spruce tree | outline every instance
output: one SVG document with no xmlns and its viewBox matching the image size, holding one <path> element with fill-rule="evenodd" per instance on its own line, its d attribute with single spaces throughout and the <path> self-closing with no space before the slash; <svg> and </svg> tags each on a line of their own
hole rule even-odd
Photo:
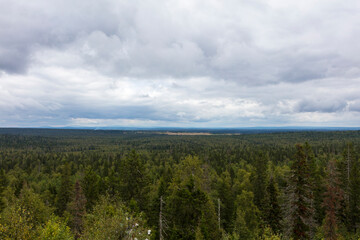
<svg viewBox="0 0 360 240">
<path fill-rule="evenodd" d="M 350 171 L 349 188 L 349 207 L 348 216 L 349 230 L 354 233 L 358 232 L 360 221 L 360 167 L 359 160 L 355 159 L 354 158 L 353 164 Z"/>
<path fill-rule="evenodd" d="M 266 222 L 270 227 L 274 233 L 280 233 L 282 228 L 281 221 L 282 223 L 282 217 L 281 208 L 278 201 L 279 193 L 277 188 L 275 184 L 275 181 L 273 177 L 270 177 L 269 183 L 268 184 L 266 188 L 267 194 L 266 198 L 267 200 L 267 204 L 265 214 L 265 220 Z"/>
<path fill-rule="evenodd" d="M 287 192 L 288 202 L 287 208 L 285 213 L 287 220 L 288 225 L 287 227 L 288 233 L 294 240 L 303 239 L 311 239 L 311 230 L 313 223 L 313 214 L 314 210 L 311 205 L 312 189 L 310 183 L 310 178 L 309 169 L 305 152 L 303 146 L 297 143 L 296 148 L 296 153 L 291 167 L 291 171 L 289 179 L 289 184 Z"/>
<path fill-rule="evenodd" d="M 70 166 L 67 162 L 62 168 L 61 179 L 60 188 L 57 195 L 56 204 L 57 209 L 56 211 L 61 217 L 62 215 L 66 209 L 68 203 L 69 203 L 71 197 L 73 186 L 72 188 L 72 183 L 70 178 L 71 174 L 71 171 Z"/>
<path fill-rule="evenodd" d="M 219 180 L 217 188 L 218 188 L 218 196 L 220 200 L 221 204 L 221 222 L 223 227 L 225 231 L 229 233 L 232 232 L 235 215 L 235 208 L 234 201 L 235 203 L 235 198 L 232 192 L 231 179 L 230 175 L 228 171 L 225 171 L 221 176 Z"/>
<path fill-rule="evenodd" d="M 348 231 L 352 232 L 356 232 L 357 226 L 360 222 L 359 215 L 359 206 L 360 194 L 359 183 L 360 185 L 359 162 L 356 158 L 354 149 L 353 145 L 349 143 L 346 147 L 343 152 L 342 157 L 338 164 L 338 168 L 340 175 L 340 183 L 344 193 L 344 199 L 340 202 L 341 208 L 340 206 L 339 216 L 341 221 L 346 227 Z"/>
<path fill-rule="evenodd" d="M 99 197 L 99 186 L 100 178 L 91 167 L 88 167 L 85 172 L 85 175 L 81 183 L 83 191 L 87 201 L 86 204 L 86 209 L 91 210 L 94 204 L 95 204 Z"/>
<path fill-rule="evenodd" d="M 267 174 L 268 162 L 268 156 L 267 156 L 262 152 L 258 152 L 255 157 L 255 161 L 254 165 L 255 169 L 255 173 L 253 185 L 254 201 L 255 204 L 262 213 L 265 209 L 266 201 L 265 203 L 266 193 Z"/>
<path fill-rule="evenodd" d="M 3 170 L 5 169 L 1 169 L 0 172 L 0 212 L 4 209 L 5 205 L 5 203 L 3 197 L 3 193 L 8 183 L 8 182 L 5 171 Z"/>
<path fill-rule="evenodd" d="M 328 175 L 327 180 L 325 196 L 323 206 L 324 204 L 326 214 L 324 224 L 324 234 L 326 238 L 330 240 L 334 240 L 338 239 L 337 228 L 338 230 L 338 221 L 337 214 L 340 207 L 340 202 L 343 198 L 343 193 L 339 185 L 338 171 L 337 173 L 334 159 L 331 159 L 328 164 L 327 171 Z"/>
<path fill-rule="evenodd" d="M 147 200 L 147 196 L 148 188 L 147 190 L 148 181 L 147 176 L 144 165 L 140 159 L 140 156 L 133 149 L 121 163 L 120 168 L 120 176 L 121 190 L 120 194 L 124 201 L 129 202 L 133 200 L 132 202 L 136 203 L 140 208 L 140 210 L 144 210 L 146 206 Z"/>
<path fill-rule="evenodd" d="M 82 232 L 83 228 L 83 217 L 85 216 L 86 212 L 86 198 L 82 190 L 82 188 L 79 181 L 76 181 L 73 195 L 72 200 L 69 204 L 68 207 L 68 211 L 70 212 L 71 216 L 70 222 L 72 230 L 76 238 L 79 238 Z"/>
</svg>

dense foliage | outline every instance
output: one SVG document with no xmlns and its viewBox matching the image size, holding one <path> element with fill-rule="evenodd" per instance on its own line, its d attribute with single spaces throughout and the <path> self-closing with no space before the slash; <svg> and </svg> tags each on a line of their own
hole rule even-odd
<svg viewBox="0 0 360 240">
<path fill-rule="evenodd" d="M 138 131 L 117 131 L 30 129 L 0 129 L 0 239 L 170 239 L 210 239 L 358 239 L 360 235 L 360 131 L 309 131 L 233 134 L 216 132 L 212 135 L 168 135 L 164 132 Z"/>
</svg>

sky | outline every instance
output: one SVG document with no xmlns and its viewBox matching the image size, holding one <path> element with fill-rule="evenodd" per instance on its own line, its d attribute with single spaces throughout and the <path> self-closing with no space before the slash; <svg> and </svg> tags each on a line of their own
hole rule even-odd
<svg viewBox="0 0 360 240">
<path fill-rule="evenodd" d="M 195 127 L 214 128 L 306 126 L 360 127 L 360 0 L 304 0 L 300 1 L 278 0 L 91 0 L 0 0 L 0 127 Z"/>
</svg>

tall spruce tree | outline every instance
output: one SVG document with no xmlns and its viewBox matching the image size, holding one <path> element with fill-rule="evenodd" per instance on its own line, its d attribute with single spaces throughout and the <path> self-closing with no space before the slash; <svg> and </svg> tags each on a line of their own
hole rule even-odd
<svg viewBox="0 0 360 240">
<path fill-rule="evenodd" d="M 66 209 L 67 205 L 70 201 L 73 187 L 71 180 L 71 171 L 70 164 L 66 163 L 62 168 L 61 176 L 61 180 L 60 187 L 57 194 L 56 203 L 57 210 L 56 211 L 61 217 L 62 215 Z"/>
<path fill-rule="evenodd" d="M 121 163 L 120 167 L 121 191 L 121 197 L 127 202 L 131 201 L 139 206 L 140 210 L 144 210 L 147 202 L 147 190 L 148 180 L 144 165 L 140 159 L 139 153 L 138 155 L 135 150 L 132 150 Z"/>
<path fill-rule="evenodd" d="M 254 165 L 255 169 L 253 186 L 254 200 L 255 205 L 256 205 L 261 212 L 264 212 L 266 205 L 266 190 L 267 176 L 268 160 L 268 156 L 266 155 L 262 152 L 258 152 L 255 156 L 255 160 Z"/>
<path fill-rule="evenodd" d="M 72 199 L 68 206 L 68 211 L 70 212 L 71 216 L 70 222 L 72 230 L 76 238 L 80 238 L 83 228 L 83 219 L 86 213 L 86 198 L 82 190 L 82 188 L 79 181 L 76 181 L 73 194 Z"/>
<path fill-rule="evenodd" d="M 296 147 L 296 151 L 291 168 L 291 172 L 288 185 L 287 194 L 288 201 L 287 208 L 285 214 L 287 219 L 288 227 L 287 225 L 288 235 L 296 240 L 301 239 L 311 239 L 311 230 L 313 223 L 313 214 L 314 210 L 311 204 L 312 190 L 310 182 L 311 182 L 310 178 L 309 169 L 305 152 L 303 146 L 297 143 Z"/>
<path fill-rule="evenodd" d="M 335 164 L 335 160 L 331 159 L 328 164 L 327 169 L 327 180 L 325 196 L 323 205 L 324 205 L 326 216 L 325 214 L 324 229 L 324 235 L 326 239 L 330 240 L 334 240 L 338 239 L 338 232 L 337 234 L 338 226 L 338 221 L 337 214 L 340 207 L 340 202 L 343 198 L 343 192 L 339 186 L 339 182 L 338 173 Z"/>
<path fill-rule="evenodd" d="M 266 193 L 267 205 L 265 211 L 265 220 L 266 222 L 270 227 L 274 233 L 280 233 L 282 229 L 282 224 L 281 226 L 282 218 L 281 208 L 278 201 L 279 193 L 275 183 L 274 177 L 270 177 L 269 183 L 268 183 L 266 188 L 267 194 Z"/>
<path fill-rule="evenodd" d="M 359 160 L 354 157 L 354 160 L 350 171 L 349 188 L 349 206 L 348 217 L 349 229 L 350 231 L 355 233 L 358 231 L 360 222 L 360 167 Z"/>
<path fill-rule="evenodd" d="M 91 167 L 88 167 L 85 172 L 85 175 L 81 183 L 83 191 L 85 195 L 87 201 L 86 204 L 86 208 L 90 210 L 91 210 L 94 205 L 98 199 L 99 197 L 99 186 L 100 178 Z"/>
<path fill-rule="evenodd" d="M 349 143 L 344 150 L 342 155 L 342 159 L 338 162 L 338 167 L 340 175 L 341 188 L 343 189 L 344 193 L 344 198 L 340 203 L 341 205 L 339 213 L 340 218 L 341 222 L 345 225 L 348 231 L 352 232 L 356 232 L 358 223 L 360 222 L 359 204 L 360 198 L 360 191 L 359 187 L 360 183 L 359 162 L 356 157 L 353 145 Z"/>
<path fill-rule="evenodd" d="M 8 183 L 8 182 L 5 171 L 3 170 L 5 169 L 1 169 L 0 172 L 0 212 L 4 209 L 5 205 L 5 203 L 3 197 L 3 193 Z"/>
<path fill-rule="evenodd" d="M 230 175 L 228 171 L 225 171 L 221 176 L 218 183 L 217 187 L 218 191 L 218 196 L 220 200 L 221 204 L 221 224 L 226 232 L 232 232 L 235 215 L 235 207 L 234 203 L 235 201 L 235 197 L 233 193 L 232 192 L 231 179 Z"/>
</svg>

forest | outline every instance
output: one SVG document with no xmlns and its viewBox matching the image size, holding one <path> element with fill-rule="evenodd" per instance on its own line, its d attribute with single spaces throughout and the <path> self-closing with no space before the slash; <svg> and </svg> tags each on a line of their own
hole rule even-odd
<svg viewBox="0 0 360 240">
<path fill-rule="evenodd" d="M 360 239 L 360 131 L 296 131 L 225 133 L 219 131 L 206 135 L 170 135 L 153 131 L 128 130 L 20 129 L 0 129 L 0 239 L 65 239 L 88 239 L 187 240 L 298 239 Z"/>
</svg>

